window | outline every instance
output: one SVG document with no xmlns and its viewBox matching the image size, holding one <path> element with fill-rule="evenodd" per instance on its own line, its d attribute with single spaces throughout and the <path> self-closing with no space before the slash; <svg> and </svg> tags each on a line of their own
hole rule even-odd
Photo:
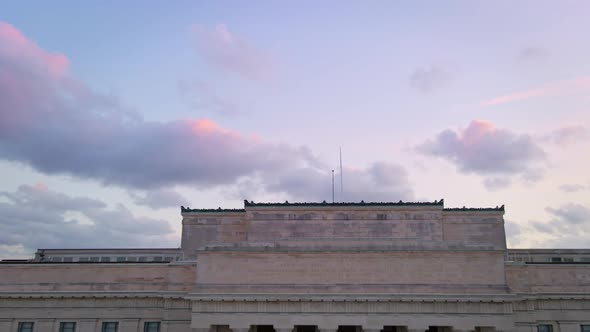
<svg viewBox="0 0 590 332">
<path fill-rule="evenodd" d="M 63 261 L 66 262 L 73 262 L 73 257 L 64 257 Z"/>
<path fill-rule="evenodd" d="M 127 258 L 127 261 L 130 262 L 135 262 L 137 259 L 137 257 L 136 257 L 131 256 Z"/>
<path fill-rule="evenodd" d="M 118 322 L 103 322 L 102 325 L 102 332 L 117 332 L 118 330 Z"/>
<path fill-rule="evenodd" d="M 166 256 L 165 259 L 165 261 L 170 262 L 174 261 L 173 260 L 173 257 L 169 256 Z"/>
<path fill-rule="evenodd" d="M 89 261 L 89 257 L 79 257 L 78 260 L 80 262 L 87 262 Z"/>
<path fill-rule="evenodd" d="M 162 261 L 162 257 L 160 256 L 154 256 L 153 259 L 154 262 L 160 262 Z"/>
<path fill-rule="evenodd" d="M 61 322 L 59 332 L 75 332 L 76 328 L 76 323 L 74 322 Z"/>
<path fill-rule="evenodd" d="M 140 262 L 144 262 L 147 261 L 147 257 L 143 256 L 139 257 L 138 261 Z"/>
<path fill-rule="evenodd" d="M 563 258 L 563 261 L 566 262 L 574 262 L 574 259 L 570 257 L 566 258 Z"/>
<path fill-rule="evenodd" d="M 105 257 L 101 257 L 100 261 L 103 262 L 110 262 L 110 257 L 106 256 Z"/>
<path fill-rule="evenodd" d="M 60 262 L 62 261 L 62 257 L 52 257 L 51 260 L 53 262 Z"/>
<path fill-rule="evenodd" d="M 160 322 L 145 322 L 144 325 L 144 332 L 160 332 Z"/>
<path fill-rule="evenodd" d="M 538 325 L 537 330 L 539 332 L 553 332 L 552 325 L 548 324 L 541 324 L 543 325 Z"/>
<path fill-rule="evenodd" d="M 90 257 L 90 261 L 93 262 L 99 262 L 99 257 Z"/>
<path fill-rule="evenodd" d="M 126 261 L 126 257 L 117 257 L 117 262 L 124 262 Z"/>
<path fill-rule="evenodd" d="M 33 328 L 34 324 L 33 322 L 19 322 L 18 325 L 18 332 L 33 332 Z"/>
<path fill-rule="evenodd" d="M 581 325 L 581 332 L 590 332 L 590 325 Z"/>
<path fill-rule="evenodd" d="M 562 261 L 561 257 L 552 257 L 551 260 L 551 262 L 560 262 Z"/>
</svg>

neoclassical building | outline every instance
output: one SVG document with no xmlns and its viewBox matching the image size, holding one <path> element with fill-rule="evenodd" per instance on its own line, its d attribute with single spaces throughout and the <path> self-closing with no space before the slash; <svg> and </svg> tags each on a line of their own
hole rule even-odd
<svg viewBox="0 0 590 332">
<path fill-rule="evenodd" d="M 441 200 L 436 202 L 354 203 L 257 203 L 245 201 L 243 209 L 192 209 L 182 207 L 182 242 L 180 248 L 148 249 L 39 249 L 32 260 L 4 260 L 0 266 L 0 331 L 13 332 L 370 332 L 450 332 L 455 331 L 590 332 L 590 250 L 507 249 L 503 218 L 504 208 L 446 208 Z"/>
</svg>

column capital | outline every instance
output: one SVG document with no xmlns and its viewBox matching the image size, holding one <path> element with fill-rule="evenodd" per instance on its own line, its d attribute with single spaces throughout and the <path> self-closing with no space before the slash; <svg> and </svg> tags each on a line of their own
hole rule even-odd
<svg viewBox="0 0 590 332">
<path fill-rule="evenodd" d="M 368 327 L 366 328 L 364 327 L 362 328 L 363 332 L 379 332 L 384 329 L 382 328 Z"/>
</svg>

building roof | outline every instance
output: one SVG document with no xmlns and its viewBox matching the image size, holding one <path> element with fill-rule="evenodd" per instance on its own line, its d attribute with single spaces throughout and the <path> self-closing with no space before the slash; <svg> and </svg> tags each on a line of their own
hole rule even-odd
<svg viewBox="0 0 590 332">
<path fill-rule="evenodd" d="M 240 209 L 225 209 L 220 207 L 216 209 L 192 209 L 188 207 L 181 206 L 181 212 L 214 213 L 229 213 L 234 212 L 241 213 L 245 212 L 247 208 L 266 207 L 369 207 L 373 206 L 378 207 L 385 207 L 389 206 L 396 207 L 412 207 L 416 206 L 431 207 L 441 207 L 444 211 L 459 212 L 494 211 L 504 211 L 504 205 L 494 207 L 474 208 L 469 208 L 465 207 L 459 208 L 444 208 L 444 199 L 440 199 L 432 202 L 406 202 L 402 201 L 394 202 L 367 202 L 363 201 L 357 202 L 291 202 L 287 201 L 283 202 L 257 202 L 244 200 L 244 208 Z"/>
</svg>

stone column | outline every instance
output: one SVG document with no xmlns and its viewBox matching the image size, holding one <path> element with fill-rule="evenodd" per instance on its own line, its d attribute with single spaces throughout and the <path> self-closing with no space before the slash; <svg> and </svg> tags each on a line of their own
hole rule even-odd
<svg viewBox="0 0 590 332">
<path fill-rule="evenodd" d="M 338 326 L 327 326 L 321 325 L 323 326 L 318 326 L 318 332 L 337 332 L 338 328 Z"/>
<path fill-rule="evenodd" d="M 16 322 L 14 322 L 15 327 L 13 327 L 13 320 L 11 319 L 6 319 L 2 318 L 1 320 L 0 318 L 0 331 L 8 331 L 13 332 L 11 331 L 16 331 L 18 323 Z"/>
<path fill-rule="evenodd" d="M 362 328 L 363 332 L 379 332 L 383 329 L 381 328 L 363 328 L 365 327 Z"/>
<path fill-rule="evenodd" d="M 419 325 L 408 325 L 407 327 L 407 331 L 410 332 L 424 332 L 428 330 L 429 328 L 429 326 Z M 418 321 L 417 323 L 419 324 Z"/>
<path fill-rule="evenodd" d="M 54 332 L 58 327 L 59 326 L 55 327 L 55 323 L 56 324 L 54 319 L 43 319 L 39 320 L 36 320 L 35 323 L 34 331 L 37 332 Z"/>
<path fill-rule="evenodd" d="M 578 332 L 582 329 L 580 327 L 581 323 L 568 323 L 560 322 L 559 324 L 559 328 L 561 332 Z"/>
<path fill-rule="evenodd" d="M 240 326 L 242 327 L 238 327 L 230 326 L 232 332 L 249 332 L 250 330 L 250 326 L 246 327 Z"/>
<path fill-rule="evenodd" d="M 139 319 L 122 319 L 120 320 L 119 321 L 119 330 L 127 332 L 128 331 L 134 332 L 139 331 L 143 331 L 143 326 L 141 330 L 139 328 Z"/>
<path fill-rule="evenodd" d="M 497 331 L 495 327 L 479 327 L 477 331 L 480 332 L 495 332 Z"/>
<path fill-rule="evenodd" d="M 294 328 L 295 327 L 274 327 L 275 331 L 278 332 L 293 332 Z"/>
<path fill-rule="evenodd" d="M 97 323 L 97 320 L 93 319 L 82 319 L 77 321 L 76 327 L 76 331 L 83 332 L 95 332 Z"/>
</svg>

